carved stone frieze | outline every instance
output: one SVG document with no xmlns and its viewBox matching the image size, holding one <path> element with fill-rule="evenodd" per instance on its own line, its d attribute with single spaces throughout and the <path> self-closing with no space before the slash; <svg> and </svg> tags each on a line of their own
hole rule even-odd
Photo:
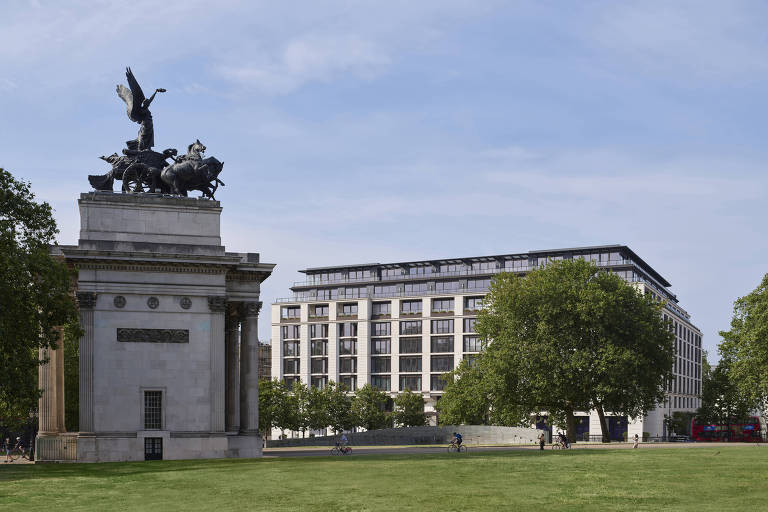
<svg viewBox="0 0 768 512">
<path fill-rule="evenodd" d="M 151 309 L 156 309 L 159 305 L 159 299 L 156 297 L 152 296 L 147 299 L 147 306 Z"/>
<path fill-rule="evenodd" d="M 79 309 L 92 309 L 95 307 L 97 294 L 93 292 L 81 292 L 77 291 L 76 296 Z"/>
<path fill-rule="evenodd" d="M 117 328 L 117 342 L 124 342 L 161 343 L 189 343 L 189 330 L 185 329 L 153 329 L 131 328 Z"/>
<path fill-rule="evenodd" d="M 114 306 L 118 308 L 124 308 L 126 304 L 126 299 L 123 295 L 119 295 L 114 297 L 113 302 Z"/>
<path fill-rule="evenodd" d="M 192 302 L 191 298 L 185 296 L 180 299 L 180 304 L 181 308 L 186 309 L 190 309 Z"/>
<path fill-rule="evenodd" d="M 222 296 L 209 296 L 208 301 L 209 309 L 214 312 L 225 312 L 227 304 L 226 297 Z"/>
<path fill-rule="evenodd" d="M 262 307 L 262 301 L 254 302 L 243 302 L 241 307 L 243 316 L 258 316 L 259 313 Z"/>
</svg>

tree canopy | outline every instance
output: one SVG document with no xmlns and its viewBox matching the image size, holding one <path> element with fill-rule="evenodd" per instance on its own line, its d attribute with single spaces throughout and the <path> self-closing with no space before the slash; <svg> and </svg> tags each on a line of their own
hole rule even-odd
<svg viewBox="0 0 768 512">
<path fill-rule="evenodd" d="M 369 384 L 366 384 L 356 391 L 352 400 L 352 410 L 355 417 L 357 425 L 363 427 L 367 430 L 381 429 L 387 427 L 388 423 L 388 416 L 385 410 L 386 403 L 388 398 L 386 393 L 375 388 Z"/>
<path fill-rule="evenodd" d="M 501 273 L 494 279 L 475 327 L 487 346 L 472 368 L 460 367 L 453 385 L 448 385 L 443 401 L 448 405 L 476 396 L 482 398 L 468 416 L 475 419 L 490 412 L 492 423 L 506 425 L 529 424 L 532 415 L 544 410 L 558 423 L 567 425 L 569 438 L 575 435 L 574 411 L 596 409 L 600 417 L 604 440 L 608 438 L 605 411 L 632 417 L 642 416 L 664 399 L 663 385 L 672 377 L 674 346 L 672 333 L 662 317 L 663 304 L 631 286 L 618 276 L 601 270 L 582 259 L 552 262 L 522 277 L 509 273 Z M 441 404 L 443 413 L 451 410 Z"/>
<path fill-rule="evenodd" d="M 36 410 L 39 393 L 36 370 L 40 363 L 39 352 L 40 347 L 56 346 L 60 336 L 60 328 L 77 320 L 77 311 L 70 293 L 71 279 L 65 264 L 51 256 L 50 249 L 58 232 L 50 204 L 36 202 L 28 183 L 16 179 L 8 172 L 0 168 L 0 418 L 8 425 L 27 421 L 31 411 Z"/>
<path fill-rule="evenodd" d="M 409 388 L 397 395 L 394 401 L 393 421 L 399 426 L 403 427 L 422 426 L 426 424 L 426 418 L 424 412 L 424 399 L 421 393 L 413 393 Z"/>
<path fill-rule="evenodd" d="M 742 396 L 755 403 L 764 404 L 768 401 L 768 274 L 766 274 L 757 288 L 747 295 L 735 301 L 730 330 L 719 332 L 723 339 L 719 349 L 721 355 L 728 363 L 728 377 Z"/>
</svg>

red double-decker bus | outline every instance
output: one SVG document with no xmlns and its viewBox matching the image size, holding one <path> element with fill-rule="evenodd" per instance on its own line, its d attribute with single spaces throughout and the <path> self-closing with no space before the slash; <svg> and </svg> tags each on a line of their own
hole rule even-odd
<svg viewBox="0 0 768 512">
<path fill-rule="evenodd" d="M 691 438 L 695 441 L 741 442 L 758 442 L 761 438 L 761 426 L 759 417 L 753 416 L 748 418 L 746 422 L 742 421 L 735 421 L 729 424 L 715 424 L 699 422 L 695 416 L 692 420 Z"/>
</svg>

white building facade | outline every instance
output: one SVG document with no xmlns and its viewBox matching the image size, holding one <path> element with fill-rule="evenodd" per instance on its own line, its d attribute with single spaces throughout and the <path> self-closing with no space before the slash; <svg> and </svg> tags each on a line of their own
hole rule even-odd
<svg viewBox="0 0 768 512">
<path fill-rule="evenodd" d="M 675 331 L 675 379 L 666 391 L 669 400 L 643 418 L 609 417 L 609 427 L 616 440 L 646 432 L 651 436 L 667 436 L 663 418 L 675 411 L 693 411 L 700 405 L 701 381 L 701 333 L 691 322 L 689 314 L 679 306 L 677 298 L 668 289 L 671 285 L 627 246 L 612 245 L 489 256 L 378 264 L 367 264 L 305 269 L 307 280 L 292 286 L 293 297 L 276 301 L 272 308 L 272 377 L 290 384 L 297 380 L 321 388 L 330 381 L 340 382 L 353 391 L 368 383 L 394 396 L 405 389 L 422 392 L 426 403 L 425 410 L 432 424 L 436 422 L 435 405 L 442 394 L 445 382 L 439 376 L 457 367 L 462 360 L 476 358 L 482 346 L 473 326 L 493 275 L 503 272 L 525 273 L 551 260 L 584 258 L 617 274 L 643 291 L 668 301 L 664 314 Z M 579 438 L 600 435 L 597 413 L 584 411 L 577 416 Z"/>
</svg>

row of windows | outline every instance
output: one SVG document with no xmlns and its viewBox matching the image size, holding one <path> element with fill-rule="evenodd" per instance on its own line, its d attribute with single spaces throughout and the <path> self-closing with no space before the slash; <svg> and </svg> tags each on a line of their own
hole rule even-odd
<svg viewBox="0 0 768 512">
<path fill-rule="evenodd" d="M 448 372 L 454 370 L 454 356 L 430 356 L 430 372 Z M 399 361 L 399 372 L 422 372 L 422 356 L 400 356 Z M 371 357 L 371 373 L 391 373 L 391 357 Z M 310 361 L 310 374 L 328 374 L 328 357 L 313 357 Z M 340 357 L 338 373 L 357 373 L 357 357 Z M 300 360 L 295 358 L 285 358 L 283 362 L 283 374 L 300 374 Z"/>
<path fill-rule="evenodd" d="M 454 336 L 431 336 L 430 341 L 430 352 L 435 353 L 454 352 Z M 399 342 L 399 353 L 422 353 L 422 337 L 400 337 Z M 371 353 L 376 355 L 391 354 L 391 338 L 373 338 L 371 342 Z M 310 342 L 310 355 L 315 356 L 328 356 L 328 339 L 315 339 Z M 479 336 L 463 336 L 463 352 L 480 352 L 482 348 L 482 343 Z M 339 343 L 339 355 L 357 355 L 357 339 L 341 339 Z M 283 357 L 297 357 L 301 354 L 299 341 L 283 341 Z"/>
<path fill-rule="evenodd" d="M 454 312 L 454 298 L 437 298 L 432 300 L 432 312 L 439 313 Z M 401 301 L 401 314 L 416 314 L 421 313 L 423 304 L 422 299 Z M 309 318 L 321 318 L 329 316 L 329 304 L 311 304 L 309 308 Z M 283 306 L 281 310 L 281 318 L 287 320 L 300 319 L 300 306 Z M 391 302 L 373 302 L 372 307 L 372 315 L 391 315 Z M 482 303 L 482 297 L 465 297 L 464 302 L 464 309 L 472 311 L 480 310 Z M 353 302 L 348 304 L 340 304 L 338 311 L 340 315 L 351 316 L 358 314 L 358 304 Z M 489 280 L 472 280 L 472 285 L 468 288 L 487 288 Z M 405 289 L 406 292 L 413 291 Z"/>
</svg>

